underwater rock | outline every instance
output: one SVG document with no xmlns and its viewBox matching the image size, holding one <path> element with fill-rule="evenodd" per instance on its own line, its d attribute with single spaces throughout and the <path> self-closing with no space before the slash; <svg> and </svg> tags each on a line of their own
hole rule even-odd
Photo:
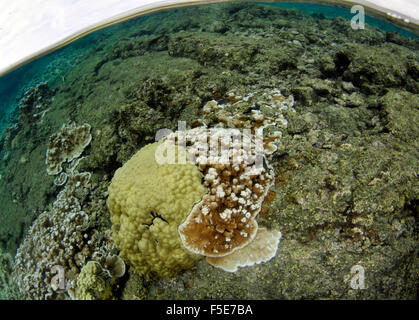
<svg viewBox="0 0 419 320">
<path fill-rule="evenodd" d="M 154 136 L 156 131 L 163 128 L 174 128 L 177 120 L 182 110 L 183 105 L 186 104 L 183 100 L 186 95 L 181 95 L 177 92 L 183 89 L 176 89 L 165 80 L 158 78 L 151 78 L 143 82 L 137 87 L 129 91 L 127 95 L 130 100 L 130 102 L 121 106 L 118 111 L 115 117 L 117 121 L 105 125 L 95 137 L 95 142 L 92 146 L 92 155 L 95 166 L 114 166 L 114 158 L 118 161 L 119 165 L 129 160 L 135 152 L 145 145 L 154 141 Z"/>
<path fill-rule="evenodd" d="M 246 38 L 242 38 L 238 41 L 234 41 L 232 36 L 227 36 L 220 39 L 220 37 L 211 33 L 202 34 L 198 37 L 193 33 L 185 33 L 187 32 L 171 37 L 168 46 L 168 51 L 171 56 L 176 57 L 187 57 L 196 60 L 202 64 L 220 65 L 229 69 L 236 69 L 245 72 L 254 62 L 255 57 L 259 52 L 259 48 Z"/>
<path fill-rule="evenodd" d="M 377 48 L 365 45 L 357 44 L 355 45 L 348 45 L 346 49 L 340 54 L 346 56 L 350 63 L 343 75 L 344 80 L 353 82 L 353 84 L 359 87 L 366 93 L 377 92 L 373 85 L 382 85 L 388 87 L 399 87 L 405 84 L 409 77 L 407 67 L 408 53 L 404 47 L 394 47 L 389 44 L 381 46 L 381 52 L 378 53 Z"/>
<path fill-rule="evenodd" d="M 419 120 L 419 99 L 418 95 L 402 90 L 389 90 L 386 94 L 379 99 L 379 104 L 382 109 L 382 113 L 385 120 L 384 127 L 395 136 L 407 142 L 413 141 L 417 148 L 418 146 L 417 136 L 419 138 L 419 130 L 418 126 Z"/>
<path fill-rule="evenodd" d="M 14 263 L 12 255 L 3 251 L 0 247 L 0 300 L 10 300 L 19 299 L 20 297 L 17 287 L 13 280 L 12 275 L 13 267 Z"/>
</svg>

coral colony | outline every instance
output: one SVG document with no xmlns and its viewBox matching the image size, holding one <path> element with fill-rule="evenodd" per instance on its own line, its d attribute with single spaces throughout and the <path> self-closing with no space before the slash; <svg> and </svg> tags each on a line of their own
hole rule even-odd
<svg viewBox="0 0 419 320">
<path fill-rule="evenodd" d="M 279 231 L 259 228 L 256 219 L 266 195 L 274 180 L 274 173 L 268 159 L 269 155 L 277 150 L 280 134 L 277 128 L 286 128 L 287 123 L 282 113 L 286 110 L 293 111 L 293 96 L 286 98 L 277 90 L 249 94 L 244 97 L 229 93 L 229 100 L 222 105 L 212 100 L 205 105 L 203 115 L 194 122 L 197 127 L 186 131 L 185 123 L 180 122 L 178 131 L 174 133 L 167 129 L 157 132 L 156 139 L 162 141 L 145 146 L 116 172 L 109 188 L 108 206 L 110 210 L 115 244 L 121 251 L 121 256 L 140 273 L 150 278 L 173 276 L 183 269 L 192 267 L 200 256 L 206 256 L 208 263 L 234 273 L 238 266 L 245 266 L 267 261 L 275 255 L 281 235 Z"/>
<path fill-rule="evenodd" d="M 204 105 L 202 117 L 195 121 L 196 128 L 187 131 L 184 123 L 179 123 L 179 131 L 166 135 L 165 142 L 156 153 L 156 160 L 165 163 L 174 163 L 175 145 L 186 150 L 186 156 L 178 152 L 176 161 L 183 163 L 187 157 L 195 164 L 202 174 L 204 185 L 209 189 L 200 202 L 195 205 L 184 222 L 178 228 L 182 244 L 191 252 L 205 256 L 209 263 L 230 272 L 236 271 L 238 266 L 248 266 L 270 260 L 276 253 L 281 236 L 280 231 L 258 228 L 256 217 L 261 209 L 263 201 L 274 180 L 274 172 L 267 158 L 277 150 L 281 134 L 278 128 L 287 128 L 287 122 L 282 113 L 287 110 L 295 112 L 293 108 L 294 100 L 292 96 L 286 98 L 276 89 L 241 96 L 231 92 L 227 94 L 228 100 L 221 103 L 213 100 Z M 167 131 L 157 133 L 156 138 L 161 139 Z"/>
<path fill-rule="evenodd" d="M 186 146 L 187 153 L 202 173 L 204 184 L 208 189 L 201 201 L 194 206 L 187 218 L 179 227 L 179 234 L 183 244 L 189 251 L 208 257 L 223 257 L 227 259 L 230 254 L 235 252 L 234 261 L 244 261 L 238 258 L 240 250 L 253 242 L 258 232 L 258 225 L 255 219 L 261 208 L 263 200 L 274 180 L 274 173 L 263 152 L 263 142 L 260 136 L 252 137 L 249 133 L 242 136 L 240 130 L 219 128 L 209 129 L 201 127 L 182 132 L 178 131 L 168 136 L 165 143 L 159 147 L 167 150 L 181 140 Z M 266 247 L 270 246 L 272 235 L 276 236 L 273 242 L 277 245 L 280 237 L 280 232 L 271 233 L 266 230 L 259 235 L 259 242 L 267 241 Z M 267 256 L 254 256 L 256 260 L 247 261 L 244 265 L 250 265 L 268 260 L 276 254 L 276 246 L 274 251 L 266 252 Z M 220 264 L 213 264 L 229 271 L 235 268 L 225 268 Z M 247 251 L 243 251 L 248 257 L 252 257 Z M 156 155 L 164 154 L 159 151 Z M 174 154 L 172 151 L 165 154 Z"/>
</svg>

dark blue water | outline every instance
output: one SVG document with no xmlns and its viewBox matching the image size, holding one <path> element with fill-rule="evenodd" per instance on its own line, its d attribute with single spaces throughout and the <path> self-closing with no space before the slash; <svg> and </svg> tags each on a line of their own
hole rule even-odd
<svg viewBox="0 0 419 320">
<path fill-rule="evenodd" d="M 47 81 L 50 83 L 55 82 L 64 81 L 67 73 L 72 67 L 83 55 L 96 46 L 97 42 L 101 41 L 112 33 L 125 27 L 129 24 L 138 23 L 138 21 L 146 17 L 142 17 L 100 30 L 50 54 L 31 62 L 8 74 L 0 78 L 0 136 L 11 120 L 13 120 L 11 116 L 24 92 L 40 83 Z M 326 18 L 331 18 L 342 17 L 349 20 L 353 17 L 349 10 L 330 6 L 299 3 L 260 3 L 288 9 L 297 9 L 307 14 L 318 17 L 322 15 Z M 417 38 L 417 35 L 380 20 L 366 16 L 365 22 L 386 31 L 395 31 L 404 36 Z M 153 14 L 153 16 L 158 16 L 158 14 Z"/>
</svg>

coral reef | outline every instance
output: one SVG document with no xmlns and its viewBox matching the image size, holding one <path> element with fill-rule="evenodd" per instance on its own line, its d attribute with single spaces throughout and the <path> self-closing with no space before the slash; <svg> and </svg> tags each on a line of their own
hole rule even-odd
<svg viewBox="0 0 419 320">
<path fill-rule="evenodd" d="M 258 147 L 251 136 L 242 135 L 240 130 L 216 128 L 217 129 L 195 128 L 185 132 L 179 131 L 166 137 L 168 143 L 185 139 L 186 149 L 190 156 L 194 157 L 196 165 L 202 173 L 204 183 L 208 188 L 208 192 L 192 210 L 185 221 L 179 227 L 179 232 L 184 246 L 190 251 L 207 256 L 223 256 L 243 247 L 252 241 L 256 234 L 258 226 L 255 219 L 260 210 L 263 200 L 273 181 L 274 173 L 264 157 L 263 146 Z"/>
<path fill-rule="evenodd" d="M 108 206 L 111 214 L 111 219 L 113 226 L 113 238 L 122 258 L 138 272 L 149 278 L 156 277 L 167 277 L 175 275 L 180 271 L 194 266 L 199 256 L 193 254 L 182 247 L 181 242 L 177 233 L 177 229 L 189 213 L 195 203 L 199 202 L 206 189 L 201 183 L 202 176 L 198 169 L 192 164 L 173 164 L 159 165 L 155 159 L 155 153 L 160 143 L 155 143 L 146 146 L 139 151 L 122 167 L 116 171 L 109 188 Z"/>
<path fill-rule="evenodd" d="M 59 133 L 55 133 L 50 137 L 46 154 L 47 173 L 50 175 L 56 175 L 62 171 L 62 164 L 73 160 L 81 155 L 86 147 L 90 144 L 92 137 L 90 133 L 91 126 L 88 123 L 77 127 L 75 123 L 71 123 L 70 125 L 63 125 Z"/>
<path fill-rule="evenodd" d="M 285 99 L 279 90 L 267 90 L 242 96 L 236 94 L 232 91 L 227 94 L 227 98 L 221 104 L 213 100 L 206 103 L 198 117 L 191 125 L 205 125 L 182 133 L 177 132 L 168 136 L 166 141 L 174 143 L 184 141 L 188 153 L 203 174 L 205 185 L 210 189 L 200 203 L 195 206 L 186 220 L 178 229 L 183 244 L 189 251 L 209 257 L 219 257 L 231 255 L 234 251 L 239 250 L 231 260 L 241 266 L 238 257 L 242 251 L 245 256 L 252 249 L 240 250 L 252 243 L 257 233 L 258 227 L 255 219 L 261 208 L 263 200 L 273 182 L 274 174 L 265 155 L 271 155 L 278 150 L 282 131 L 288 127 L 283 112 L 296 112 L 293 108 L 294 101 L 292 95 Z M 270 247 L 269 238 L 260 236 L 257 242 L 267 241 L 266 246 Z M 259 138 L 264 147 L 258 149 L 255 140 Z M 256 165 L 258 152 L 260 170 L 253 171 Z M 234 130 L 230 128 L 239 128 L 244 131 Z M 270 260 L 261 258 L 260 262 Z M 212 149 L 207 153 L 209 145 Z M 224 150 L 228 150 L 226 154 L 222 154 Z M 247 135 L 242 134 L 247 130 Z M 256 259 L 253 263 L 259 263 Z M 275 243 L 278 244 L 279 237 Z"/>
<path fill-rule="evenodd" d="M 161 277 L 172 276 L 193 263 L 180 244 L 176 228 L 184 247 L 193 253 L 211 257 L 226 256 L 246 246 L 253 241 L 257 233 L 258 225 L 255 219 L 260 210 L 264 198 L 273 182 L 274 174 L 265 157 L 262 136 L 258 146 L 250 133 L 242 136 L 241 130 L 218 128 L 208 129 L 201 127 L 185 131 L 178 131 L 167 136 L 163 142 L 149 145 L 142 149 L 120 169 L 117 170 L 110 186 L 108 204 L 111 214 L 115 244 L 121 251 L 121 255 L 139 272 L 147 276 L 154 275 Z M 166 202 L 176 202 L 175 209 L 171 211 L 166 208 Z M 199 171 L 201 171 L 204 185 L 208 188 L 208 192 L 203 195 L 204 188 L 201 184 Z M 259 237 L 258 244 L 264 239 L 269 242 L 269 237 Z M 252 261 L 256 263 L 268 260 L 265 255 L 260 261 Z M 191 189 L 195 191 L 191 202 Z M 157 194 L 165 195 L 164 199 Z"/>
<path fill-rule="evenodd" d="M 262 203 L 274 180 L 274 172 L 265 156 L 262 132 L 254 136 L 236 129 L 212 128 L 201 127 L 185 131 L 178 131 L 166 137 L 166 143 L 184 143 L 188 154 L 202 173 L 204 183 L 208 188 L 208 193 L 203 196 L 202 201 L 195 205 L 185 221 L 179 227 L 179 232 L 183 245 L 192 252 L 209 257 L 224 257 L 234 253 L 237 258 L 241 254 L 248 255 L 253 249 L 258 250 L 258 246 L 251 247 L 246 250 L 242 250 L 254 242 L 258 229 L 256 218 L 261 209 Z M 276 247 L 279 239 L 274 241 L 269 237 L 258 236 L 258 243 L 260 247 L 265 239 L 265 247 L 271 247 L 273 241 Z M 269 260 L 276 253 L 276 248 L 270 257 L 265 256 L 249 255 L 256 259 L 253 263 Z M 237 265 L 246 265 L 236 258 L 231 263 L 237 262 Z"/>
<path fill-rule="evenodd" d="M 58 195 L 51 208 L 39 215 L 32 225 L 23 242 L 16 253 L 13 275 L 21 293 L 27 299 L 64 299 L 68 297 L 66 292 L 74 287 L 79 273 L 82 267 L 96 256 L 101 257 L 109 255 L 112 248 L 112 242 L 102 233 L 94 229 L 89 228 L 89 215 L 82 208 L 81 204 L 86 196 L 90 191 L 90 173 L 73 170 L 64 188 Z M 52 286 L 54 274 L 53 266 L 61 266 L 64 272 L 66 287 L 57 289 Z"/>
</svg>

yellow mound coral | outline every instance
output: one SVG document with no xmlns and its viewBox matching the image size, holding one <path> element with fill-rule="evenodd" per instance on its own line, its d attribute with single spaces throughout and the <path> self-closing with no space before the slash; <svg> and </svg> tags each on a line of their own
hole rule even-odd
<svg viewBox="0 0 419 320">
<path fill-rule="evenodd" d="M 138 272 L 149 278 L 154 277 L 170 277 L 175 275 L 181 270 L 193 267 L 200 256 L 190 252 L 182 246 L 178 233 L 178 226 L 186 219 L 194 205 L 199 202 L 207 190 L 202 184 L 202 175 L 196 166 L 192 164 L 158 164 L 155 159 L 155 153 L 160 143 L 154 143 L 144 147 L 138 152 L 122 167 L 117 170 L 109 188 L 108 206 L 111 213 L 111 220 L 113 224 L 113 237 L 116 247 L 120 249 L 120 256 Z"/>
</svg>

